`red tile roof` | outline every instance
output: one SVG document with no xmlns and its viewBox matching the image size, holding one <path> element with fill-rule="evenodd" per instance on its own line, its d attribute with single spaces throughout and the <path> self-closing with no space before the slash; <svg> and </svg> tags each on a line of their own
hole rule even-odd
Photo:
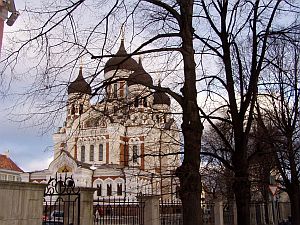
<svg viewBox="0 0 300 225">
<path fill-rule="evenodd" d="M 4 169 L 9 170 L 20 172 L 25 172 L 17 166 L 8 156 L 0 154 L 0 169 Z"/>
</svg>

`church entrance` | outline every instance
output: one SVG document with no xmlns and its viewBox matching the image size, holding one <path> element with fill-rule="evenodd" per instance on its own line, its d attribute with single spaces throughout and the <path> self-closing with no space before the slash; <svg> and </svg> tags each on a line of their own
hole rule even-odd
<svg viewBox="0 0 300 225">
<path fill-rule="evenodd" d="M 80 225 L 80 189 L 77 187 L 75 187 L 75 183 L 72 176 L 68 176 L 66 172 L 65 174 L 56 174 L 55 178 L 50 178 L 44 193 L 43 208 L 43 225 L 49 224 L 64 225 Z"/>
</svg>

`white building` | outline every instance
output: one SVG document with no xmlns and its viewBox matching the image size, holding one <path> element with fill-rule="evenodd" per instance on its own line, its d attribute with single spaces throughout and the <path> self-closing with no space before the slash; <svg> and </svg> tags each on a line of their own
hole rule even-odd
<svg viewBox="0 0 300 225">
<path fill-rule="evenodd" d="M 138 83 L 153 85 L 152 77 L 143 69 L 141 62 L 137 62 L 126 53 L 123 39 L 118 51 L 115 56 L 108 60 L 104 68 L 104 78 L 107 86 L 103 97 L 95 96 L 100 100 L 95 104 L 91 104 L 91 97 L 93 92 L 90 85 L 83 77 L 83 70 L 81 66 L 76 80 L 69 85 L 68 90 L 67 116 L 63 127 L 59 128 L 58 132 L 53 135 L 54 145 L 54 159 L 46 170 L 23 174 L 23 180 L 33 182 L 47 182 L 50 176 L 54 177 L 56 173 L 65 173 L 72 174 L 77 186 L 85 186 L 98 188 L 95 196 L 107 196 L 134 197 L 139 193 L 168 195 L 175 190 L 173 180 L 171 182 L 171 175 L 180 164 L 179 154 L 173 154 L 180 152 L 178 129 L 170 111 L 170 99 L 165 93 L 152 91 L 148 88 Z"/>
</svg>

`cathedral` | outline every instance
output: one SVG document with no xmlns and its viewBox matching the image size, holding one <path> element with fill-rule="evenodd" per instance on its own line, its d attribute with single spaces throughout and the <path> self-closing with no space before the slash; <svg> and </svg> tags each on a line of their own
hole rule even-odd
<svg viewBox="0 0 300 225">
<path fill-rule="evenodd" d="M 72 175 L 76 185 L 80 187 L 96 187 L 94 197 L 100 196 L 105 197 L 110 196 L 122 198 L 126 197 L 134 199 L 139 194 L 153 194 L 168 198 L 172 197 L 171 193 L 175 193 L 176 185 L 174 177 L 174 171 L 180 164 L 180 140 L 179 131 L 174 119 L 170 108 L 171 102 L 169 96 L 162 92 L 154 91 L 149 88 L 153 85 L 153 79 L 144 69 L 140 60 L 138 62 L 128 55 L 122 39 L 117 53 L 107 61 L 104 67 L 104 80 L 103 84 L 104 90 L 102 95 L 93 96 L 97 91 L 92 89 L 90 83 L 84 77 L 84 71 L 81 65 L 77 77 L 68 87 L 68 98 L 66 106 L 67 111 L 64 125 L 53 135 L 54 147 L 54 159 L 46 170 L 23 173 L 22 180 L 28 182 L 45 183 L 56 174 L 65 174 Z"/>
</svg>

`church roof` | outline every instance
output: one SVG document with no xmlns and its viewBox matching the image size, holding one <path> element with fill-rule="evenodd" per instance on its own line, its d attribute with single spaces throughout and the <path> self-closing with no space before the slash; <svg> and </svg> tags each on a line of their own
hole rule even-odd
<svg viewBox="0 0 300 225">
<path fill-rule="evenodd" d="M 128 86 L 134 85 L 135 84 L 152 85 L 153 85 L 153 81 L 152 78 L 144 69 L 141 62 L 141 58 L 139 61 L 139 68 L 128 77 Z"/>
<path fill-rule="evenodd" d="M 25 172 L 20 168 L 6 155 L 0 154 L 0 169 L 10 170 L 12 171 L 21 172 Z"/>
<path fill-rule="evenodd" d="M 80 66 L 79 74 L 78 75 L 76 79 L 72 82 L 70 84 L 68 87 L 68 94 L 75 93 L 89 94 L 90 95 L 92 91 L 90 86 L 85 80 L 82 74 L 82 66 Z"/>
<path fill-rule="evenodd" d="M 169 106 L 171 105 L 171 102 L 169 96 L 165 93 L 161 91 L 155 91 L 153 95 L 153 105 L 158 104 L 165 104 Z M 161 84 L 159 80 L 158 85 L 160 88 L 161 86 Z"/>
<path fill-rule="evenodd" d="M 167 94 L 163 93 L 165 92 L 156 91 L 153 95 L 154 98 L 153 101 L 154 106 L 156 104 L 165 104 L 169 106 L 171 105 L 171 103 L 170 99 Z"/>
<path fill-rule="evenodd" d="M 115 56 L 109 59 L 106 63 L 104 68 L 104 72 L 106 73 L 113 70 L 121 69 L 125 69 L 131 71 L 136 71 L 139 67 L 138 63 L 133 59 L 129 56 L 125 49 L 124 42 L 123 38 L 121 41 L 121 43 L 119 49 L 115 55 Z"/>
</svg>

